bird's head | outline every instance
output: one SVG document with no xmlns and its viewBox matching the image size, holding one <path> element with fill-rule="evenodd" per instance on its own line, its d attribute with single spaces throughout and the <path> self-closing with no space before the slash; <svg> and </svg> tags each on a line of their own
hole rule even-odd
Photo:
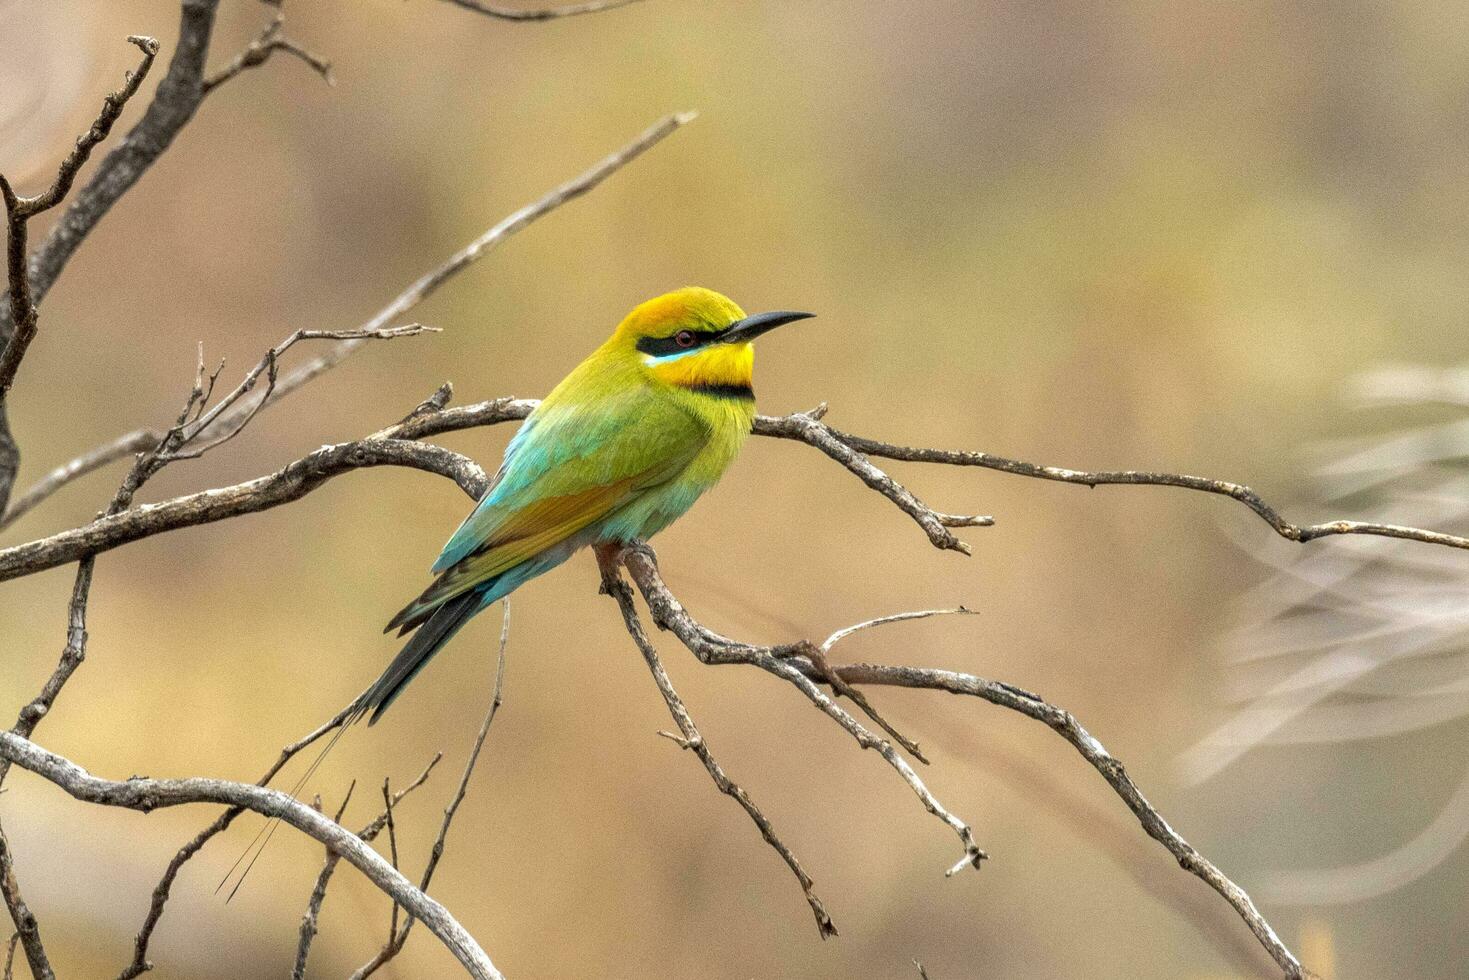
<svg viewBox="0 0 1469 980">
<path fill-rule="evenodd" d="M 626 356 L 633 356 L 654 379 L 672 385 L 704 392 L 749 395 L 752 378 L 753 352 L 751 341 L 777 326 L 813 316 L 809 313 L 782 311 L 749 315 L 724 295 L 699 287 L 686 287 L 639 304 L 620 324 L 609 343 Z"/>
</svg>

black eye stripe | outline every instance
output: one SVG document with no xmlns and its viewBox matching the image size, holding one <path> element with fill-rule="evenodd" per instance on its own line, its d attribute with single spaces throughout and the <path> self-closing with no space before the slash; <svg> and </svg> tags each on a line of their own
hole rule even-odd
<svg viewBox="0 0 1469 980">
<path fill-rule="evenodd" d="M 711 331 L 689 331 L 681 330 L 670 336 L 661 338 L 643 337 L 638 339 L 636 347 L 640 352 L 657 357 L 686 352 L 717 342 L 728 330 Z M 681 345 L 676 338 L 683 333 L 692 333 L 695 342 L 688 346 Z"/>
</svg>

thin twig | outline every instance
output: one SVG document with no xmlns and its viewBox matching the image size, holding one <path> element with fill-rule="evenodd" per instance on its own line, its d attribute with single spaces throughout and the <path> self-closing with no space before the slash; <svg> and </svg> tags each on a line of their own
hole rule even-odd
<svg viewBox="0 0 1469 980">
<path fill-rule="evenodd" d="M 776 851 L 796 877 L 815 918 L 819 935 L 824 939 L 838 934 L 837 928 L 814 890 L 814 883 L 793 853 L 776 832 L 773 825 L 742 787 L 729 778 L 714 758 L 686 707 L 677 693 L 639 619 L 630 588 L 613 567 L 609 576 L 604 569 L 603 588 L 618 601 L 626 628 L 642 655 L 681 734 L 675 741 L 682 747 L 695 753 L 719 790 L 736 801 L 756 825 L 765 841 Z"/>
<path fill-rule="evenodd" d="M 1290 980 L 1306 977 L 1300 963 L 1255 906 L 1248 894 L 1174 831 L 1142 793 L 1122 766 L 1070 713 L 1021 688 L 957 672 L 917 667 L 850 664 L 830 668 L 849 685 L 876 684 L 943 691 L 977 697 L 1043 722 L 1059 734 L 1096 769 L 1131 810 L 1147 834 L 1165 847 L 1184 868 L 1204 881 L 1230 904 Z M 663 583 L 654 559 L 645 547 L 624 551 L 623 561 L 660 627 L 673 631 L 680 641 L 705 664 L 753 664 L 792 681 L 823 682 L 823 672 L 814 664 L 789 652 L 799 645 L 763 647 L 728 639 L 702 626 L 684 608 Z M 785 670 L 772 670 L 772 662 Z"/>
<path fill-rule="evenodd" d="M 128 100 L 136 93 L 158 53 L 158 41 L 149 37 L 129 36 L 127 40 L 143 52 L 139 68 L 125 75 L 124 87 L 104 98 L 103 107 L 91 127 L 76 140 L 75 146 L 59 166 L 57 177 L 47 190 L 33 197 L 18 196 L 4 176 L 0 174 L 0 197 L 6 210 L 6 259 L 9 303 L 0 310 L 0 513 L 5 510 L 20 462 L 20 452 L 8 425 L 7 398 L 25 354 L 38 332 L 38 305 L 51 283 L 27 254 L 27 224 L 30 218 L 57 205 L 69 192 L 77 174 L 95 147 L 107 137 Z M 66 220 L 58 222 L 45 242 L 48 246 L 57 236 L 57 229 L 66 224 Z M 77 208 L 79 201 L 68 210 L 67 219 Z"/>
<path fill-rule="evenodd" d="M 3 198 L 8 220 L 7 259 L 9 282 L 9 324 L 13 326 L 0 357 L 0 400 L 9 392 L 21 362 L 37 331 L 37 297 L 33 297 L 26 252 L 26 226 L 29 219 L 56 206 L 69 192 L 79 170 L 89 158 L 93 149 L 107 137 L 126 103 L 137 92 L 153 63 L 159 49 L 158 41 L 150 37 L 130 36 L 126 39 L 142 51 L 142 58 L 136 70 L 125 73 L 124 87 L 105 97 L 101 111 L 88 130 L 76 139 L 74 148 L 61 163 L 56 179 L 44 192 L 32 197 L 18 196 L 4 177 L 0 174 L 0 194 Z"/>
<path fill-rule="evenodd" d="M 847 637 L 864 630 L 888 624 L 951 614 L 970 614 L 974 611 L 962 607 L 905 612 L 871 619 L 834 632 L 818 648 L 809 647 L 799 652 L 815 664 L 835 693 L 848 697 L 861 708 L 866 715 L 922 763 L 930 764 L 917 743 L 899 731 L 881 715 L 862 692 L 843 681 L 830 667 L 827 656 L 833 646 Z"/>
<path fill-rule="evenodd" d="M 535 22 L 606 11 L 630 5 L 638 0 L 590 0 L 586 2 L 543 8 L 519 8 L 487 3 L 482 0 L 446 0 L 456 6 L 497 19 L 519 22 Z"/>
<path fill-rule="evenodd" d="M 15 951 L 20 939 L 20 932 L 14 932 L 8 942 L 3 974 L 3 980 L 13 980 L 13 973 L 14 957 Z"/>
<path fill-rule="evenodd" d="M 67 484 L 115 461 L 134 455 L 156 445 L 163 435 L 155 430 L 138 429 L 94 448 L 58 467 L 36 482 L 21 495 L 12 499 L 8 508 L 0 519 L 0 531 L 8 527 L 43 501 Z"/>
<path fill-rule="evenodd" d="M 391 863 L 395 870 L 399 868 L 396 829 L 393 812 L 394 803 L 391 791 L 389 778 L 385 776 L 382 788 L 382 795 L 385 806 L 384 812 L 390 847 L 390 857 Z M 387 935 L 387 941 L 391 942 L 397 933 L 399 906 L 395 900 L 391 908 L 389 929 Z"/>
<path fill-rule="evenodd" d="M 502 627 L 499 640 L 496 671 L 491 701 L 476 737 L 455 793 L 444 812 L 440 828 L 419 883 L 419 890 L 426 892 L 444 852 L 447 836 L 456 814 L 467 793 L 469 782 L 492 723 L 501 704 L 510 624 L 510 607 L 508 598 L 502 601 Z M 363 980 L 395 957 L 404 946 L 416 918 L 410 912 L 404 924 L 371 959 L 352 974 L 352 980 Z"/>
<path fill-rule="evenodd" d="M 519 231 L 565 204 L 590 192 L 605 180 L 694 118 L 697 113 L 683 112 L 664 117 L 624 146 L 576 177 L 508 215 L 438 266 L 416 280 L 359 328 L 359 332 L 368 333 L 388 327 L 432 294 L 442 285 Z M 342 362 L 367 342 L 359 337 L 340 341 L 314 359 L 282 377 L 274 389 L 270 401 L 278 401 Z M 228 427 L 236 420 L 236 416 L 252 409 L 239 404 L 234 410 L 215 420 L 215 424 Z"/>
<path fill-rule="evenodd" d="M 950 533 L 949 526 L 991 526 L 994 522 L 992 517 L 978 516 L 957 518 L 950 515 L 941 515 L 922 503 L 904 487 L 836 437 L 836 432 L 820 421 L 823 407 L 816 412 L 795 414 L 776 419 L 758 417 L 753 431 L 763 435 L 774 435 L 806 442 L 844 466 L 871 488 L 889 499 L 918 523 L 935 547 L 971 555 L 970 547 Z"/>
<path fill-rule="evenodd" d="M 187 445 L 200 436 L 216 422 L 228 415 L 230 423 L 222 434 L 217 434 L 213 439 L 186 452 L 180 450 L 168 454 L 166 460 L 193 459 L 232 439 L 244 429 L 268 400 L 276 387 L 279 361 L 294 346 L 302 341 L 321 340 L 364 342 L 368 340 L 388 340 L 440 332 L 439 328 L 414 323 L 399 326 L 337 331 L 299 329 L 266 352 L 235 388 L 221 398 L 206 412 L 201 404 L 199 413 L 187 426 L 182 434 L 181 445 Z M 244 405 L 239 413 L 231 411 L 256 385 L 263 373 L 267 378 L 267 386 L 261 398 L 252 404 Z"/>
<path fill-rule="evenodd" d="M 37 304 L 41 296 L 34 295 L 27 255 L 26 233 L 28 219 L 56 206 L 69 192 L 77 174 L 98 144 L 105 140 L 129 99 L 135 95 L 151 67 L 159 49 L 157 39 L 137 35 L 126 38 L 143 52 L 138 68 L 126 73 L 123 87 L 105 97 L 100 113 L 87 131 L 77 138 L 74 147 L 60 165 L 55 180 L 45 191 L 32 197 L 18 196 L 4 176 L 0 174 L 0 192 L 7 214 L 7 260 L 9 284 L 9 318 L 0 327 L 6 341 L 0 356 L 0 400 L 8 393 L 29 345 L 37 333 Z"/>
<path fill-rule="evenodd" d="M 202 81 L 202 91 L 206 95 L 220 85 L 248 69 L 264 64 L 275 51 L 283 51 L 294 56 L 312 68 L 329 86 L 335 84 L 331 63 L 283 35 L 284 13 L 279 11 L 271 22 L 223 69 Z"/>
<path fill-rule="evenodd" d="M 209 428 L 235 429 L 263 408 L 287 396 L 345 360 L 377 333 L 388 328 L 449 280 L 514 234 L 565 204 L 590 192 L 606 179 L 696 117 L 696 112 L 683 112 L 664 117 L 620 149 L 576 177 L 508 215 L 434 269 L 420 277 L 362 325 L 321 354 L 280 378 L 264 398 L 235 402 L 230 410 L 214 415 Z M 81 474 L 127 454 L 114 448 L 129 437 L 124 435 L 90 451 L 55 471 L 27 494 L 26 511 Z M 0 529 L 25 511 L 0 519 Z M 5 468 L 0 459 L 0 477 Z M 525 413 L 535 406 L 531 401 Z"/>
<path fill-rule="evenodd" d="M 297 954 L 291 980 L 305 980 L 306 966 L 313 941 L 317 934 L 320 913 L 330 881 L 341 858 L 340 854 L 328 848 L 326 859 L 313 887 L 299 933 Z M 389 810 L 424 783 L 442 757 L 442 753 L 436 753 L 422 772 L 403 789 L 391 795 L 387 801 L 388 808 L 356 834 L 360 840 L 371 843 L 388 822 Z M 334 819 L 339 823 L 347 803 L 345 798 Z"/>
<path fill-rule="evenodd" d="M 862 454 L 895 460 L 959 466 L 975 466 L 1027 477 L 1091 487 L 1109 485 L 1174 487 L 1224 496 L 1244 504 L 1287 540 L 1303 543 L 1327 536 L 1347 534 L 1378 536 L 1411 540 L 1469 550 L 1469 537 L 1449 534 L 1400 525 L 1348 520 L 1335 520 L 1299 526 L 1287 520 L 1254 490 L 1242 484 L 1184 474 L 1133 470 L 1115 471 L 1085 471 L 1037 464 L 975 451 L 959 451 L 909 447 L 876 441 L 823 426 L 839 442 Z M 765 434 L 794 438 L 779 426 L 772 426 Z M 757 431 L 761 431 L 761 420 L 757 420 Z"/>
<path fill-rule="evenodd" d="M 50 964 L 40 933 L 39 924 L 23 898 L 14 871 L 14 859 L 4 830 L 0 827 L 0 891 L 15 927 L 18 938 L 26 955 L 34 980 L 54 980 L 55 975 Z M 12 938 L 5 971 L 9 975 L 16 939 Z"/>
<path fill-rule="evenodd" d="M 277 817 L 314 839 L 341 852 L 343 858 L 363 872 L 381 891 L 399 901 L 409 913 L 421 919 L 476 980 L 498 980 L 502 976 L 476 941 L 441 904 L 417 888 L 363 841 L 314 809 L 277 790 L 223 780 L 205 778 L 169 779 L 136 778 L 125 781 L 112 781 L 93 776 L 74 763 L 10 732 L 0 732 L 0 756 L 47 780 L 80 801 L 148 813 L 159 808 L 194 803 L 210 803 L 243 807 L 270 817 Z"/>
<path fill-rule="evenodd" d="M 182 867 L 214 837 L 228 828 L 246 810 L 245 806 L 232 806 L 182 846 L 171 859 L 151 895 L 149 909 L 141 927 L 135 938 L 133 959 L 119 976 L 118 980 L 131 980 L 152 969 L 152 964 L 147 958 L 149 944 L 163 913 L 174 883 Z M 294 756 L 343 724 L 350 713 L 350 708 L 344 708 L 322 725 L 295 742 L 283 747 L 278 757 L 257 782 L 257 786 L 266 786 Z"/>
</svg>

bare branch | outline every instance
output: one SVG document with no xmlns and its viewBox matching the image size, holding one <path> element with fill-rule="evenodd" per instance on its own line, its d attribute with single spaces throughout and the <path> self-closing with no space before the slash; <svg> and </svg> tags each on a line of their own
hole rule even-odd
<svg viewBox="0 0 1469 980">
<path fill-rule="evenodd" d="M 520 22 L 535 22 L 606 11 L 630 5 L 638 0 L 590 0 L 586 2 L 543 8 L 519 8 L 487 3 L 482 0 L 447 0 L 456 6 L 497 19 Z"/>
<path fill-rule="evenodd" d="M 231 425 L 212 440 L 187 452 L 175 451 L 167 454 L 168 461 L 197 458 L 238 435 L 268 401 L 276 385 L 279 361 L 290 348 L 301 341 L 310 340 L 361 341 L 394 339 L 419 335 L 426 332 L 440 333 L 439 328 L 414 323 L 400 326 L 340 331 L 328 331 L 299 329 L 268 351 L 233 390 L 220 399 L 212 408 L 205 412 L 201 401 L 199 412 L 181 433 L 180 445 L 186 445 L 209 429 L 211 425 L 228 413 Z M 229 411 L 254 389 L 262 374 L 267 376 L 267 387 L 260 399 L 236 412 Z M 203 400 L 208 401 L 207 392 Z"/>
<path fill-rule="evenodd" d="M 134 455 L 156 445 L 163 435 L 159 432 L 147 429 L 138 429 L 92 449 L 70 461 L 57 467 L 12 501 L 0 521 L 0 531 L 8 527 L 53 494 L 69 483 L 115 461 Z"/>
<path fill-rule="evenodd" d="M 125 40 L 142 50 L 142 59 L 137 69 L 126 73 L 123 88 L 106 96 L 101 111 L 88 130 L 77 138 L 73 149 L 60 165 L 56 179 L 47 190 L 37 196 L 15 198 L 10 209 L 12 218 L 28 218 L 54 207 L 69 193 L 77 173 L 89 158 L 93 149 L 107 137 L 126 103 L 135 95 L 149 71 L 159 50 L 159 42 L 151 37 L 132 35 Z"/>
<path fill-rule="evenodd" d="M 824 405 L 816 412 L 795 414 L 776 418 L 759 416 L 753 430 L 758 434 L 802 441 L 818 449 L 859 477 L 866 485 L 889 499 L 917 522 L 937 548 L 971 554 L 969 546 L 949 532 L 948 526 L 989 526 L 993 524 L 993 517 L 955 517 L 937 513 L 917 499 L 905 488 L 841 440 L 836 432 L 819 420 L 826 409 Z"/>
<path fill-rule="evenodd" d="M 20 939 L 20 932 L 13 933 L 7 945 L 7 949 L 3 973 L 3 980 L 13 980 L 13 968 L 15 951 Z"/>
<path fill-rule="evenodd" d="M 147 958 L 148 947 L 171 893 L 172 886 L 182 868 L 209 840 L 229 827 L 245 810 L 246 806 L 234 806 L 225 811 L 179 850 L 170 861 L 152 894 L 149 909 L 143 924 L 135 938 L 133 959 L 120 975 L 118 980 L 131 980 L 152 969 L 152 964 Z M 278 757 L 255 785 L 263 787 L 297 754 L 343 724 L 351 712 L 349 708 L 345 708 L 322 725 L 295 742 L 283 747 Z"/>
<path fill-rule="evenodd" d="M 645 660 L 664 700 L 681 733 L 675 741 L 682 747 L 693 751 L 703 764 L 719 791 L 733 798 L 745 811 L 760 831 L 763 838 L 780 856 L 796 877 L 815 918 L 819 934 L 823 940 L 838 933 L 834 923 L 814 890 L 814 883 L 790 849 L 778 835 L 770 821 L 756 805 L 743 788 L 730 779 L 716 761 L 686 707 L 677 693 L 639 619 L 631 590 L 614 568 L 604 570 L 603 587 L 618 602 L 626 628 Z"/>
<path fill-rule="evenodd" d="M 103 779 L 13 733 L 0 732 L 0 756 L 50 781 L 80 801 L 148 813 L 155 809 L 191 803 L 212 803 L 243 807 L 283 821 L 338 852 L 384 892 L 427 925 L 475 980 L 498 980 L 502 976 L 476 941 L 441 904 L 413 885 L 362 840 L 312 808 L 277 790 L 222 780 L 195 777 L 178 780 L 137 778 L 122 782 Z"/>
<path fill-rule="evenodd" d="M 389 840 L 391 864 L 395 870 L 399 868 L 398 849 L 396 834 L 396 827 L 393 814 L 394 803 L 391 791 L 389 778 L 385 776 L 382 788 L 382 795 L 385 806 L 384 813 Z M 399 907 L 395 900 L 391 907 L 388 941 L 393 941 L 397 931 Z"/>
<path fill-rule="evenodd" d="M 282 51 L 294 56 L 309 66 L 329 85 L 335 85 L 331 63 L 283 35 L 284 13 L 279 11 L 270 24 L 255 38 L 223 69 L 202 81 L 202 91 L 206 96 L 215 88 L 246 70 L 264 64 L 275 51 Z"/>
<path fill-rule="evenodd" d="M 900 622 L 910 621 L 946 615 L 975 615 L 975 611 L 961 606 L 954 608 L 903 612 L 875 618 L 834 631 L 820 646 L 820 653 L 827 654 L 836 643 L 858 632 L 879 626 Z"/>
<path fill-rule="evenodd" d="M 1291 524 L 1253 489 L 1240 484 L 1190 475 L 1145 471 L 1083 471 L 1043 465 L 978 452 L 906 447 L 856 436 L 816 423 L 844 446 L 866 455 L 903 461 L 986 468 L 1021 476 L 1093 487 L 1111 485 L 1175 487 L 1224 496 L 1244 504 L 1271 526 L 1283 539 L 1303 543 L 1327 536 L 1347 534 L 1368 535 L 1405 539 L 1469 550 L 1469 537 L 1398 525 L 1347 520 L 1336 520 L 1306 525 Z M 788 438 L 802 438 L 762 419 L 757 420 L 756 432 Z"/>
<path fill-rule="evenodd" d="M 311 946 L 318 931 L 318 920 L 330 881 L 341 858 L 341 854 L 328 849 L 326 858 L 309 898 L 307 910 L 303 917 L 292 980 L 305 980 L 305 972 Z M 358 832 L 358 837 L 365 842 L 373 841 L 388 822 L 390 810 L 426 781 L 429 775 L 442 757 L 442 753 L 436 753 L 424 770 L 406 787 L 388 797 L 386 810 Z M 334 819 L 340 824 L 347 802 L 345 798 Z"/>
<path fill-rule="evenodd" d="M 448 833 L 457 812 L 467 793 L 468 785 L 491 725 L 502 702 L 506 650 L 508 643 L 510 624 L 510 603 L 506 598 L 502 603 L 502 627 L 499 642 L 496 671 L 491 701 L 472 748 L 454 795 L 445 809 L 440 828 L 419 884 L 420 891 L 427 891 L 443 854 Z M 389 939 L 374 957 L 352 974 L 352 980 L 363 980 L 395 957 L 405 944 L 415 920 L 411 914 L 395 934 L 390 933 Z"/>
<path fill-rule="evenodd" d="M 3 368 L 6 389 L 35 330 L 35 309 L 55 282 L 71 255 L 105 214 L 171 144 L 175 136 L 192 117 L 202 97 L 202 72 L 219 0 L 183 0 L 178 46 L 146 112 L 118 147 L 105 156 L 93 176 L 52 228 L 36 252 L 26 260 L 23 228 L 19 236 L 12 221 L 9 247 L 12 291 L 16 283 L 16 255 L 23 273 L 19 278 L 26 293 L 23 304 L 0 307 L 0 343 L 4 343 Z M 0 505 L 7 503 L 21 456 L 9 428 L 4 397 L 0 397 Z M 77 158 L 70 172 L 63 163 L 64 193 L 93 144 L 88 133 L 68 161 Z M 145 63 L 123 89 L 130 96 L 155 55 L 147 39 L 130 40 L 144 49 Z M 2 187 L 7 209 L 20 201 L 6 185 Z M 116 115 L 105 122 L 110 127 Z"/>
<path fill-rule="evenodd" d="M 307 910 L 303 915 L 299 935 L 297 954 L 291 975 L 291 980 L 305 980 L 307 963 L 311 947 L 318 930 L 319 915 L 331 880 L 342 856 L 333 851 L 328 851 L 323 866 L 316 879 L 308 900 Z"/>
<path fill-rule="evenodd" d="M 507 216 L 433 270 L 419 278 L 356 330 L 341 332 L 341 339 L 324 353 L 280 378 L 270 391 L 256 401 L 235 400 L 230 410 L 214 415 L 207 428 L 233 430 L 249 420 L 258 410 L 288 395 L 345 360 L 371 338 L 379 335 L 449 280 L 511 236 L 552 211 L 594 189 L 607 178 L 696 117 L 694 112 L 683 112 L 660 119 L 632 141 L 575 178 Z M 26 494 L 26 511 L 74 477 L 127 454 L 116 447 L 130 438 L 125 435 L 91 451 L 54 472 Z M 20 510 L 0 521 L 1 529 L 25 511 Z M 0 438 L 0 457 L 5 446 Z M 0 474 L 5 470 L 0 458 Z M 4 405 L 0 404 L 0 423 Z"/>
<path fill-rule="evenodd" d="M 120 145 L 105 156 L 94 173 L 29 260 L 30 284 L 36 304 L 41 302 L 76 249 L 107 212 L 169 147 L 173 140 L 193 116 L 202 98 L 203 70 L 219 0 L 183 0 L 178 44 L 167 70 L 141 120 L 129 132 Z M 0 335 L 7 333 L 11 322 L 6 311 L 0 311 Z"/>
<path fill-rule="evenodd" d="M 1174 831 L 1142 793 L 1122 766 L 1070 713 L 1019 687 L 953 671 L 915 667 L 850 664 L 832 668 L 848 685 L 877 684 L 943 691 L 976 697 L 1042 722 L 1062 736 L 1096 769 L 1131 810 L 1147 834 L 1164 846 L 1183 868 L 1203 880 L 1230 904 L 1290 980 L 1306 976 L 1299 962 L 1254 905 L 1248 894 Z M 622 558 L 660 627 L 671 630 L 688 649 L 705 664 L 752 664 L 787 678 L 786 674 L 771 668 L 776 663 L 807 683 L 825 680 L 818 666 L 790 652 L 800 646 L 762 647 L 728 639 L 702 626 L 687 612 L 662 581 L 655 562 L 646 549 L 628 549 Z"/>
<path fill-rule="evenodd" d="M 730 640 L 696 625 L 690 616 L 686 621 L 696 628 L 678 637 L 705 664 L 736 663 L 753 664 L 790 682 L 820 710 L 847 732 L 862 748 L 873 750 L 896 771 L 918 798 L 924 809 L 945 824 L 959 837 L 965 854 L 944 873 L 951 877 L 967 867 L 979 868 L 987 855 L 977 844 L 970 827 L 941 804 L 914 770 L 889 742 L 874 735 L 818 688 L 806 672 L 796 666 L 804 652 L 814 648 L 808 641 L 782 647 L 761 647 Z M 640 543 L 625 550 L 621 558 L 643 591 L 659 628 L 672 628 L 652 602 L 635 569 L 650 569 L 656 580 L 656 562 L 648 545 Z M 804 665 L 817 679 L 824 680 L 819 669 L 807 660 Z"/>
<path fill-rule="evenodd" d="M 410 467 L 448 477 L 472 495 L 483 492 L 488 482 L 483 470 L 469 458 L 440 447 L 395 439 L 371 439 L 358 442 L 325 446 L 274 473 L 240 484 L 201 492 L 99 518 L 84 527 L 0 551 L 0 581 L 74 561 L 157 533 L 266 510 L 301 498 L 331 478 L 358 468 L 388 465 Z"/>
<path fill-rule="evenodd" d="M 18 196 L 4 176 L 0 174 L 0 196 L 5 206 L 7 221 L 7 247 L 6 251 L 9 304 L 0 314 L 0 389 L 0 510 L 7 503 L 19 464 L 19 450 L 9 429 L 5 408 L 7 397 L 28 347 L 38 332 L 38 305 L 49 283 L 34 281 L 39 277 L 27 261 L 27 223 L 30 218 L 55 206 L 68 194 L 77 174 L 96 146 L 108 136 L 127 101 L 135 94 L 152 65 L 158 50 L 158 41 L 148 37 L 131 36 L 127 39 L 144 53 L 138 69 L 126 74 L 123 88 L 106 96 L 101 112 L 86 133 L 82 134 L 59 168 L 56 179 L 48 189 L 35 197 Z"/>
<path fill-rule="evenodd" d="M 8 839 L 0 827 L 0 891 L 16 929 L 16 937 L 12 938 L 6 964 L 6 975 L 10 974 L 16 939 L 20 941 L 35 980 L 54 980 L 54 974 L 41 938 L 38 922 L 22 896 L 14 871 L 14 862 Z"/>
</svg>

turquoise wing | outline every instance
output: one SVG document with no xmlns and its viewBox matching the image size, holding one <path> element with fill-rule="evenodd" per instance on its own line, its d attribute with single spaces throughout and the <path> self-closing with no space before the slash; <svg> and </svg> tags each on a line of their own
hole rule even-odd
<svg viewBox="0 0 1469 980">
<path fill-rule="evenodd" d="M 507 448 L 504 463 L 489 491 L 447 543 L 432 569 L 443 574 L 473 558 L 473 578 L 489 577 L 564 539 L 618 509 L 642 492 L 675 477 L 707 443 L 710 434 L 702 423 L 643 385 L 624 392 L 581 403 L 549 399 L 528 417 Z"/>
</svg>

